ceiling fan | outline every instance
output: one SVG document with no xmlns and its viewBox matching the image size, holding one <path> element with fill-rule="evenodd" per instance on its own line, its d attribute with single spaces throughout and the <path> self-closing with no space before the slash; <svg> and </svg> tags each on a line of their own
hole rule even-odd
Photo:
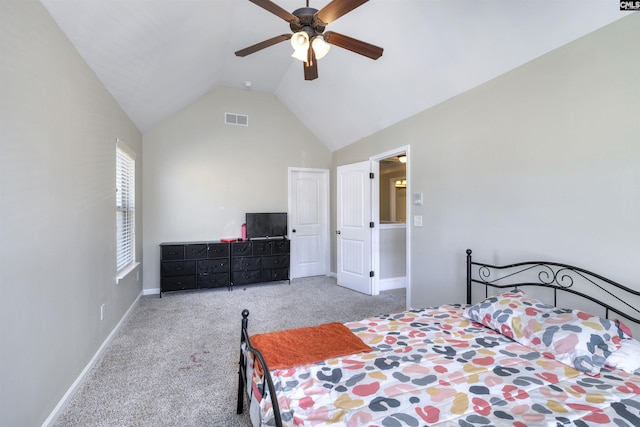
<svg viewBox="0 0 640 427">
<path fill-rule="evenodd" d="M 290 13 L 276 4 L 269 0 L 248 0 L 287 21 L 293 34 L 282 34 L 245 48 L 235 52 L 236 56 L 243 57 L 286 40 L 290 40 L 294 50 L 293 57 L 304 62 L 304 72 L 305 80 L 313 80 L 318 77 L 317 60 L 323 57 L 328 51 L 332 44 L 375 60 L 382 56 L 383 48 L 331 31 L 324 32 L 326 26 L 332 22 L 368 1 L 369 0 L 333 0 L 320 10 L 309 7 L 309 1 L 306 2 L 306 7 L 300 8 Z"/>
</svg>

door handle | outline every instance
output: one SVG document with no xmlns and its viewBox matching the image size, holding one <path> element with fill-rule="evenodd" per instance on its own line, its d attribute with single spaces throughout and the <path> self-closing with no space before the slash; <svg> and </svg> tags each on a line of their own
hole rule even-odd
<svg viewBox="0 0 640 427">
<path fill-rule="evenodd" d="M 341 235 L 341 231 L 339 230 L 338 229 L 335 233 L 339 235 L 340 233 Z"/>
<path fill-rule="evenodd" d="M 292 229 L 292 233 L 295 233 L 296 231 L 296 229 Z"/>
</svg>

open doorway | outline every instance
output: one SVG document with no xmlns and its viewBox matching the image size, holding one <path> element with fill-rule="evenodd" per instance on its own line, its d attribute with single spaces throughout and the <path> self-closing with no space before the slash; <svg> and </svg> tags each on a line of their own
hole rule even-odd
<svg viewBox="0 0 640 427">
<path fill-rule="evenodd" d="M 379 224 L 378 239 L 379 264 L 376 270 L 379 271 L 379 291 L 400 288 L 406 288 L 407 264 L 406 248 L 407 244 L 407 188 L 408 184 L 407 165 L 407 155 L 405 150 L 401 152 L 395 152 L 387 157 L 379 159 L 379 178 L 377 183 L 378 197 Z"/>
</svg>

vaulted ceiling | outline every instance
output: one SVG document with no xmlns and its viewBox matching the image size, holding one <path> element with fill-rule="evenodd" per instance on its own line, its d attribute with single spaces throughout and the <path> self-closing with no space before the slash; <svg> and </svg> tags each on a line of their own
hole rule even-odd
<svg viewBox="0 0 640 427">
<path fill-rule="evenodd" d="M 371 0 L 330 24 L 327 29 L 359 39 L 384 48 L 383 56 L 375 61 L 336 46 L 318 63 L 319 79 L 304 81 L 302 62 L 292 58 L 290 42 L 283 42 L 243 58 L 234 56 L 235 51 L 280 34 L 290 33 L 287 22 L 246 0 L 40 0 L 82 56 L 143 134 L 218 86 L 226 86 L 274 93 L 332 152 L 472 88 L 624 16 L 615 0 Z M 273 0 L 289 12 L 307 5 L 305 0 Z M 320 9 L 330 0 L 309 0 L 309 7 Z M 251 82 L 251 89 L 245 88 L 245 82 Z"/>
</svg>

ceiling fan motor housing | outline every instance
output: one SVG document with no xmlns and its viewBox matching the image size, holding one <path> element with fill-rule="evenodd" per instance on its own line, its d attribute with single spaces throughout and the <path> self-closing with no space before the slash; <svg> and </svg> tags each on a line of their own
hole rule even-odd
<svg viewBox="0 0 640 427">
<path fill-rule="evenodd" d="M 310 40 L 315 36 L 323 33 L 326 26 L 322 21 L 316 18 L 317 9 L 308 7 L 300 8 L 291 13 L 298 18 L 300 22 L 290 22 L 290 28 L 294 33 L 302 31 L 308 33 Z"/>
</svg>

